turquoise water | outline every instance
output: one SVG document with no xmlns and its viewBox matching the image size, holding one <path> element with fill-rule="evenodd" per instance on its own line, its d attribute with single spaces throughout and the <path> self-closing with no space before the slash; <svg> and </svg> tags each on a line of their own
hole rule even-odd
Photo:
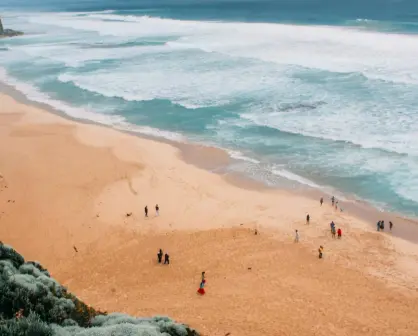
<svg viewBox="0 0 418 336">
<path fill-rule="evenodd" d="M 238 161 L 231 168 L 271 185 L 307 185 L 370 201 L 381 207 L 411 215 L 418 214 L 418 3 L 410 1 L 398 2 L 379 0 L 365 2 L 309 1 L 125 1 L 122 6 L 115 1 L 79 1 L 62 4 L 55 2 L 5 1 L 3 13 L 4 25 L 27 32 L 24 37 L 0 41 L 0 79 L 13 85 L 31 99 L 48 104 L 76 118 L 92 120 L 119 128 L 180 141 L 200 142 L 225 148 Z"/>
</svg>

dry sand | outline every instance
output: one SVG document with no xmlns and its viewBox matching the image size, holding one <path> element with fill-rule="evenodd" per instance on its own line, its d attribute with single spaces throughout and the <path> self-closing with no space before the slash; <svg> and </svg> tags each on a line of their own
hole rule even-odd
<svg viewBox="0 0 418 336">
<path fill-rule="evenodd" d="M 229 183 L 221 176 L 196 167 L 183 161 L 178 149 L 170 145 L 136 137 L 98 126 L 75 123 L 34 107 L 21 104 L 5 94 L 0 97 L 0 240 L 14 247 L 28 259 L 40 261 L 56 278 L 88 303 L 103 310 L 124 312 L 140 316 L 166 315 L 192 326 L 205 335 L 362 335 L 418 335 L 418 246 L 386 233 L 376 233 L 371 225 L 347 213 L 336 212 L 328 203 L 321 207 L 318 201 L 285 191 L 248 189 Z M 157 265 L 156 256 L 159 247 L 170 253 L 171 266 Z M 201 271 L 206 271 L 208 294 L 202 297 L 196 294 Z M 343 240 L 333 240 L 328 229 L 332 219 L 343 229 Z M 320 261 L 316 255 L 319 244 L 325 247 L 325 257 Z M 160 204 L 161 216 L 156 218 L 153 210 L 156 203 Z M 300 243 L 293 242 L 295 228 L 300 231 Z M 150 210 L 150 218 L 144 218 L 143 209 L 146 204 Z M 304 222 L 307 212 L 312 218 L 309 226 Z M 197 151 L 194 155 L 211 162 Z"/>
</svg>

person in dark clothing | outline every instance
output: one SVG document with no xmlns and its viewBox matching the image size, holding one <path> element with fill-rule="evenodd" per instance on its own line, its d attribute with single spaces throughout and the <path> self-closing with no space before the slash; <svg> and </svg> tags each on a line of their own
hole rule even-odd
<svg viewBox="0 0 418 336">
<path fill-rule="evenodd" d="M 389 223 L 390 231 L 392 231 L 393 225 L 393 224 L 390 220 Z"/>
<path fill-rule="evenodd" d="M 321 207 L 323 203 L 323 197 L 321 197 L 320 202 Z"/>
<path fill-rule="evenodd" d="M 310 216 L 311 215 L 307 214 L 306 219 L 306 223 L 309 224 L 310 220 Z"/>
<path fill-rule="evenodd" d="M 157 255 L 158 259 L 158 263 L 161 263 L 162 261 L 163 253 L 162 249 L 160 249 Z"/>
<path fill-rule="evenodd" d="M 170 256 L 166 253 L 165 252 L 164 260 L 164 264 L 170 264 L 169 257 Z"/>
<path fill-rule="evenodd" d="M 335 198 L 333 195 L 331 199 L 332 201 L 332 205 L 333 207 L 335 202 Z"/>
<path fill-rule="evenodd" d="M 380 231 L 381 223 L 381 221 L 378 221 L 377 224 L 377 231 Z"/>
<path fill-rule="evenodd" d="M 159 216 L 159 207 L 157 203 L 155 207 L 156 213 L 156 215 Z"/>
<path fill-rule="evenodd" d="M 331 231 L 332 235 L 332 239 L 333 237 L 335 240 L 336 235 L 336 231 L 335 227 L 336 226 L 332 227 Z"/>
<path fill-rule="evenodd" d="M 148 217 L 148 208 L 146 205 L 144 209 L 145 215 L 145 217 Z"/>
<path fill-rule="evenodd" d="M 384 221 L 381 221 L 380 228 L 380 230 L 384 231 Z"/>
</svg>

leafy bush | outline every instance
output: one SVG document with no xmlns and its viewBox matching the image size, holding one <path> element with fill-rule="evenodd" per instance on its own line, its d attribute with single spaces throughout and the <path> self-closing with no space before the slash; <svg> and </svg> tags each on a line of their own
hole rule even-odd
<svg viewBox="0 0 418 336">
<path fill-rule="evenodd" d="M 19 319 L 12 319 L 4 320 L 0 319 L 0 335 L 5 336 L 52 336 L 53 332 L 52 328 L 41 320 L 38 315 L 34 313 L 30 313 L 28 317 L 23 317 Z"/>
<path fill-rule="evenodd" d="M 184 325 L 176 323 L 167 317 L 137 318 L 125 314 L 100 312 L 89 306 L 70 293 L 54 279 L 50 277 L 50 273 L 37 262 L 25 262 L 24 258 L 11 247 L 0 242 L 0 336 L 7 336 L 198 336 L 195 331 Z M 23 313 L 21 317 L 14 316 L 19 312 Z"/>
</svg>

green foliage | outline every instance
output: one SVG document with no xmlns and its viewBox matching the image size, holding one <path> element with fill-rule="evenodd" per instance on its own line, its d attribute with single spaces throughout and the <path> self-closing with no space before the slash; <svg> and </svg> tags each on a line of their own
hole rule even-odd
<svg viewBox="0 0 418 336">
<path fill-rule="evenodd" d="M 23 317 L 19 319 L 14 318 L 6 320 L 0 319 L 0 335 L 3 336 L 52 336 L 53 332 L 52 328 L 40 320 L 39 316 L 34 313 L 30 313 L 28 317 Z"/>
<path fill-rule="evenodd" d="M 25 262 L 24 258 L 12 248 L 0 242 L 0 336 L 7 336 L 198 336 L 196 332 L 184 325 L 176 323 L 167 317 L 137 318 L 117 313 L 109 314 L 95 310 L 70 293 L 54 279 L 50 275 L 38 262 Z M 15 316 L 18 311 L 22 311 L 23 316 L 19 318 Z"/>
</svg>

